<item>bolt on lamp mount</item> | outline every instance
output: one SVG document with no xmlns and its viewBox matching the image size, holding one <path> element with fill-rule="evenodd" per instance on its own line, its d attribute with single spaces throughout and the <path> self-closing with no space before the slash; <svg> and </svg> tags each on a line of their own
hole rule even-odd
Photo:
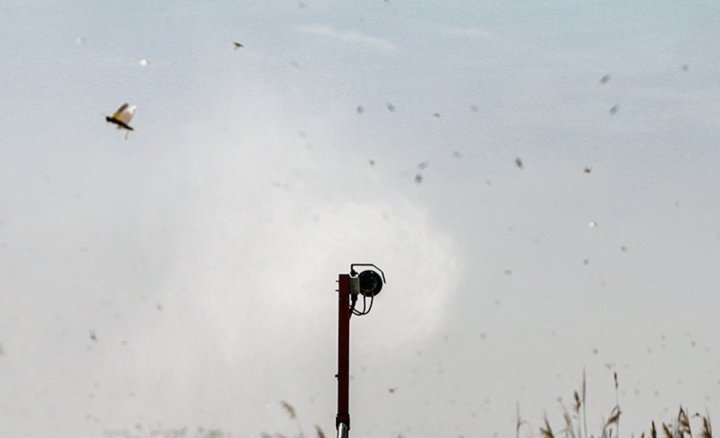
<svg viewBox="0 0 720 438">
<path fill-rule="evenodd" d="M 338 283 L 338 370 L 336 376 L 338 383 L 338 394 L 336 422 L 337 438 L 348 438 L 350 426 L 349 405 L 349 336 L 350 320 L 352 315 L 361 316 L 366 315 L 371 311 L 375 295 L 379 294 L 386 282 L 384 272 L 374 264 L 362 263 L 352 263 L 350 267 L 350 274 L 339 274 Z M 374 269 L 367 269 L 358 273 L 354 267 L 369 267 Z M 362 310 L 356 308 L 360 296 L 362 296 Z"/>
</svg>

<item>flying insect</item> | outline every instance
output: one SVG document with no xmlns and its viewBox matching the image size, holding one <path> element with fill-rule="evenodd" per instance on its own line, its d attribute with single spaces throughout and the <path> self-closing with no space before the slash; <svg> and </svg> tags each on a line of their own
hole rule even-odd
<svg viewBox="0 0 720 438">
<path fill-rule="evenodd" d="M 129 132 L 135 130 L 129 124 L 135 112 L 136 106 L 131 106 L 127 103 L 123 103 L 111 116 L 106 116 L 106 120 L 108 123 L 112 123 L 116 125 L 118 129 L 122 129 L 126 130 L 125 139 L 127 139 Z"/>
</svg>

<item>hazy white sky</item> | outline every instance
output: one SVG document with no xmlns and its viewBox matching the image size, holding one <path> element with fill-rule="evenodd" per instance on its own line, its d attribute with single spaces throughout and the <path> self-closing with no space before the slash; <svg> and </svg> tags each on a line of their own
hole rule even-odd
<svg viewBox="0 0 720 438">
<path fill-rule="evenodd" d="M 568 402 L 587 369 L 590 428 L 596 432 L 615 402 L 611 373 L 619 372 L 623 433 L 639 432 L 653 420 L 669 420 L 681 402 L 694 411 L 720 411 L 720 274 L 719 148 L 720 7 L 709 1 L 442 2 L 393 0 L 356 3 L 306 0 L 267 2 L 77 2 L 13 1 L 0 3 L 0 133 L 0 421 L 4 435 L 16 437 L 104 437 L 123 430 L 145 437 L 151 429 L 215 428 L 248 438 L 264 431 L 297 434 L 278 401 L 294 404 L 307 437 L 318 423 L 329 435 L 335 416 L 336 278 L 354 262 L 374 262 L 386 271 L 388 283 L 369 316 L 352 321 L 352 436 L 395 437 L 514 436 L 516 404 L 535 432 L 544 412 L 560 427 L 559 396 Z M 128 141 L 102 118 L 125 100 L 138 107 Z"/>
</svg>

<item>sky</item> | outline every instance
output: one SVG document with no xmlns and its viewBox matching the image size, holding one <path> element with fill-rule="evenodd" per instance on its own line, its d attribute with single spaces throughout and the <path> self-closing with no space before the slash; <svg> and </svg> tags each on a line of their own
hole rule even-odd
<svg viewBox="0 0 720 438">
<path fill-rule="evenodd" d="M 337 325 L 335 282 L 354 262 L 376 263 L 388 279 L 370 314 L 352 321 L 350 414 L 353 437 L 513 437 L 518 414 L 525 422 L 519 436 L 536 436 L 544 415 L 560 430 L 563 412 L 586 375 L 589 430 L 597 434 L 616 402 L 622 407 L 621 433 L 639 435 L 653 420 L 670 422 L 681 404 L 698 413 L 720 411 L 720 276 L 719 138 L 720 8 L 715 2 L 637 1 L 369 1 L 65 2 L 3 1 L 0 5 L 0 133 L 0 424 L 10 437 L 93 437 L 208 436 L 209 429 L 244 438 L 268 433 L 313 436 L 317 424 L 330 436 L 334 428 Z M 103 119 L 125 101 L 137 106 L 128 138 Z M 294 406 L 298 419 L 290 419 L 280 401 Z"/>
</svg>

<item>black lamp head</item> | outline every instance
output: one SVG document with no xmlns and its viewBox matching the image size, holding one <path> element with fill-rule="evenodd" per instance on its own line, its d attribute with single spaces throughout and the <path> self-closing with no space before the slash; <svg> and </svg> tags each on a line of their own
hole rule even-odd
<svg viewBox="0 0 720 438">
<path fill-rule="evenodd" d="M 360 263 L 353 263 L 351 266 L 350 276 L 355 279 L 355 293 L 360 293 L 365 297 L 372 298 L 379 294 L 383 286 L 386 282 L 384 272 L 374 264 Z M 365 270 L 359 273 L 355 269 L 356 266 L 364 266 L 371 267 L 375 270 Z"/>
<path fill-rule="evenodd" d="M 369 297 L 373 297 L 380 293 L 382 289 L 383 285 L 383 280 L 381 276 L 376 272 L 372 270 L 366 270 L 361 272 L 358 276 L 359 284 L 359 292 L 364 296 Z"/>
</svg>

